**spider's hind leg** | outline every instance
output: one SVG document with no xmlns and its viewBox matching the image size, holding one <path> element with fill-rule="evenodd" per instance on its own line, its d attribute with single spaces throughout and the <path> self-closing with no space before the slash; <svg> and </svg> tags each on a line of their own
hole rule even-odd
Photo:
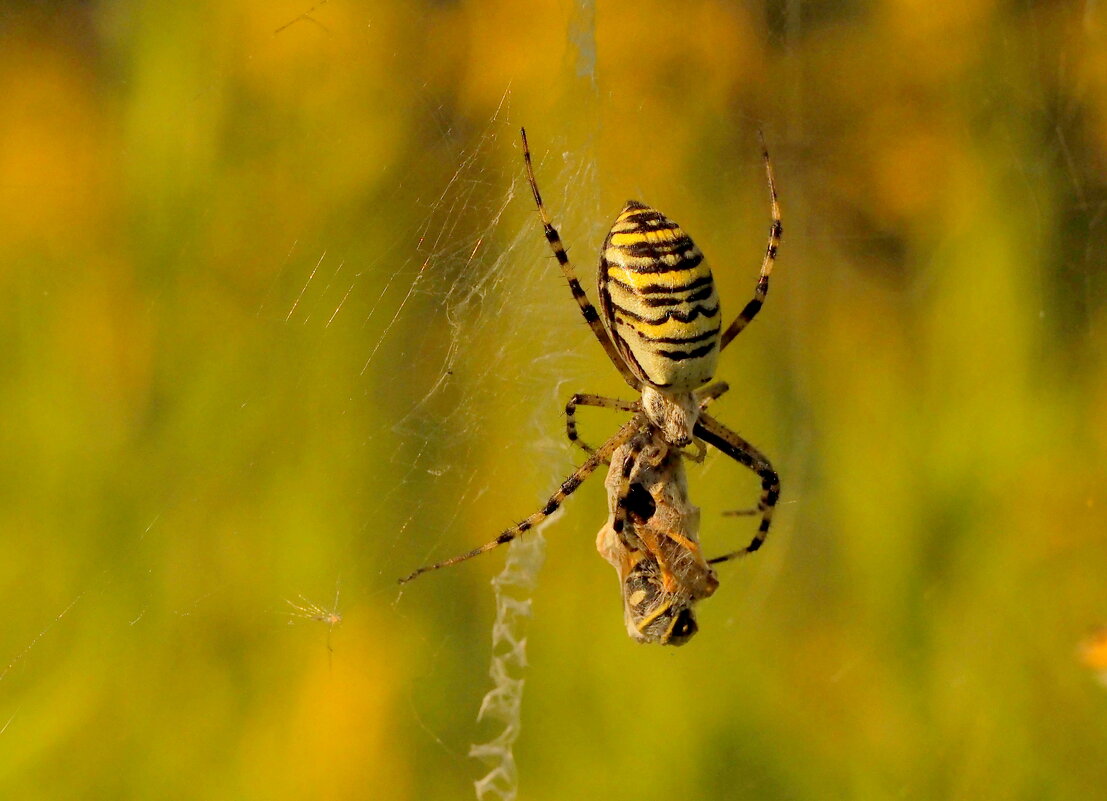
<svg viewBox="0 0 1107 801">
<path fill-rule="evenodd" d="M 598 466 L 609 459 L 614 451 L 633 436 L 642 424 L 642 420 L 637 416 L 622 427 L 599 448 L 566 479 L 541 509 L 534 513 L 518 524 L 505 530 L 494 539 L 467 552 L 436 563 L 419 568 L 400 580 L 400 584 L 407 583 L 424 573 L 454 565 L 480 555 L 509 542 L 541 523 L 559 509 L 564 500 L 575 491 Z"/>
<path fill-rule="evenodd" d="M 695 434 L 702 439 L 756 473 L 761 479 L 762 492 L 757 509 L 762 518 L 757 532 L 748 547 L 707 561 L 711 564 L 717 564 L 758 550 L 763 543 L 769 530 L 774 509 L 780 494 L 780 485 L 778 476 L 768 459 L 752 445 L 705 413 L 695 427 Z"/>
</svg>

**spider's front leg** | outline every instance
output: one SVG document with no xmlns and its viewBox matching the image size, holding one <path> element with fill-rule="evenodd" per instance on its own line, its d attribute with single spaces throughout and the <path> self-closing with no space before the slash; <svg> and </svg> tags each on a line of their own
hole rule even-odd
<svg viewBox="0 0 1107 801">
<path fill-rule="evenodd" d="M 757 534 L 746 548 L 708 560 L 710 564 L 720 563 L 758 550 L 764 542 L 770 527 L 773 511 L 780 495 L 780 485 L 778 476 L 768 459 L 752 445 L 708 415 L 703 414 L 695 426 L 694 433 L 706 442 L 755 472 L 761 480 L 762 492 L 758 507 L 762 517 Z"/>
<path fill-rule="evenodd" d="M 546 239 L 555 257 L 585 320 L 610 360 L 627 383 L 634 389 L 639 389 L 640 383 L 628 367 L 605 328 L 596 309 L 588 298 L 576 275 L 560 237 L 544 205 L 535 177 L 525 129 L 521 129 L 521 136 L 524 160 L 528 181 L 535 201 Z"/>
<path fill-rule="evenodd" d="M 583 394 L 579 393 L 573 395 L 567 403 L 565 408 L 566 422 L 566 435 L 570 442 L 579 446 L 587 453 L 591 454 L 595 452 L 594 448 L 580 440 L 577 433 L 575 412 L 578 406 L 586 406 L 612 409 L 629 412 L 639 412 L 638 403 L 592 394 Z"/>
<path fill-rule="evenodd" d="M 768 242 L 755 292 L 754 298 L 748 302 L 739 315 L 722 334 L 719 346 L 721 352 L 753 319 L 763 306 L 769 287 L 769 280 L 777 255 L 782 236 L 781 212 L 769 154 L 762 138 L 762 153 L 768 180 L 770 194 L 772 219 Z"/>
<path fill-rule="evenodd" d="M 702 388 L 695 392 L 695 397 L 698 402 L 700 411 L 706 410 L 709 405 L 724 394 L 729 391 L 729 384 L 724 381 L 718 381 Z"/>
</svg>

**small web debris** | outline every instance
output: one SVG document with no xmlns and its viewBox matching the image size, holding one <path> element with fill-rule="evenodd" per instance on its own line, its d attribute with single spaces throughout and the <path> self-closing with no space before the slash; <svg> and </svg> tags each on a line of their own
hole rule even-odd
<svg viewBox="0 0 1107 801">
<path fill-rule="evenodd" d="M 339 610 L 340 588 L 336 588 L 334 602 L 329 608 L 325 607 L 310 600 L 303 595 L 298 595 L 299 603 L 286 598 L 286 602 L 291 608 L 289 625 L 295 624 L 297 619 L 302 619 L 325 624 L 327 628 L 327 635 L 326 644 L 328 652 L 328 662 L 333 667 L 333 650 L 331 638 L 334 627 L 343 622 L 343 616 Z"/>
<path fill-rule="evenodd" d="M 286 599 L 286 603 L 294 610 L 290 613 L 292 618 L 301 618 L 324 623 L 331 628 L 341 623 L 343 618 L 338 609 L 339 594 L 337 590 L 332 608 L 326 608 L 311 601 L 302 594 L 298 596 L 301 603 Z M 295 624 L 295 620 L 289 619 L 289 625 Z"/>
</svg>

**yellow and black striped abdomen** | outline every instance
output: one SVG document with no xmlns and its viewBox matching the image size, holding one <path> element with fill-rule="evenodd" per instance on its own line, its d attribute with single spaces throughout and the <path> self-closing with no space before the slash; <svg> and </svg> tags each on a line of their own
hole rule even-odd
<svg viewBox="0 0 1107 801">
<path fill-rule="evenodd" d="M 650 207 L 631 200 L 618 216 L 604 243 L 599 272 L 599 291 L 602 314 L 623 358 L 640 379 L 660 389 L 675 392 L 691 391 L 710 380 L 715 371 L 721 322 L 719 302 L 711 272 L 698 248 L 678 225 Z"/>
</svg>

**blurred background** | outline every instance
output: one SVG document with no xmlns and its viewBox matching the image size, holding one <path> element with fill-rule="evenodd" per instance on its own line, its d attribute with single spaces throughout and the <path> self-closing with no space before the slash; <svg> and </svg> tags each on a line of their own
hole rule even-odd
<svg viewBox="0 0 1107 801">
<path fill-rule="evenodd" d="M 563 438 L 562 405 L 572 392 L 628 393 L 586 328 L 544 243 L 523 176 L 517 129 L 526 124 L 546 200 L 589 292 L 604 231 L 628 197 L 652 204 L 683 224 L 712 262 L 727 318 L 751 297 L 770 221 L 757 130 L 773 152 L 786 232 L 766 309 L 723 357 L 718 375 L 734 387 L 714 413 L 774 459 L 784 490 L 771 538 L 755 557 L 721 567 L 719 592 L 699 607 L 700 633 L 683 649 L 637 646 L 625 634 L 616 577 L 592 546 L 607 513 L 601 479 L 586 483 L 544 533 L 547 549 L 534 591 L 516 758 L 522 799 L 1094 799 L 1107 787 L 1107 692 L 1090 669 L 1104 654 L 1080 645 L 1107 617 L 1107 21 L 1101 3 L 963 1 L 957 3 L 493 2 L 18 2 L 0 8 L 0 606 L 0 797 L 8 799 L 469 799 L 486 768 L 467 754 L 504 727 L 475 720 L 489 677 L 495 576 L 507 549 L 397 588 L 399 575 L 483 542 L 537 508 L 582 457 Z M 709 556 L 747 543 L 755 524 L 721 513 L 756 503 L 757 480 L 720 455 L 689 471 Z M 592 442 L 615 430 L 623 416 L 583 409 L 581 431 Z"/>
</svg>

